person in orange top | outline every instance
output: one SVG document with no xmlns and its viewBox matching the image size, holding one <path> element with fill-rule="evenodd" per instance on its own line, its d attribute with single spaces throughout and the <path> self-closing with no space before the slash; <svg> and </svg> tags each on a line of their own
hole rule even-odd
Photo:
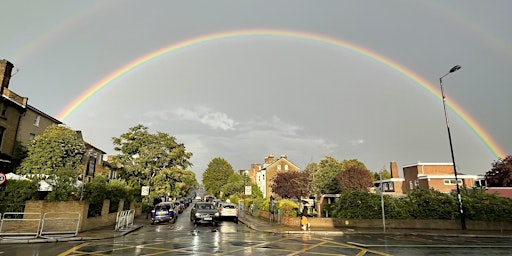
<svg viewBox="0 0 512 256">
<path fill-rule="evenodd" d="M 304 215 L 306 214 L 302 214 L 301 219 L 301 229 L 304 230 L 310 230 L 310 224 L 306 216 Z"/>
</svg>

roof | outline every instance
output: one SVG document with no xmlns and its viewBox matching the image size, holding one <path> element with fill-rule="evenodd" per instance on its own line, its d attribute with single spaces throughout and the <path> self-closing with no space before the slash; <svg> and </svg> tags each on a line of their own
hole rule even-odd
<svg viewBox="0 0 512 256">
<path fill-rule="evenodd" d="M 419 162 L 415 164 L 411 164 L 403 166 L 401 167 L 404 168 L 418 166 L 453 166 L 453 164 L 452 162 L 448 163 L 425 163 Z"/>
</svg>

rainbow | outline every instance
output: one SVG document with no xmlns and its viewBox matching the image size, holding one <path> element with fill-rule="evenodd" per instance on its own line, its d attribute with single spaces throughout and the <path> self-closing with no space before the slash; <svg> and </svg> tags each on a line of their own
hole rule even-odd
<svg viewBox="0 0 512 256">
<path fill-rule="evenodd" d="M 175 43 L 149 53 L 123 66 L 102 79 L 90 87 L 78 97 L 76 98 L 59 113 L 57 119 L 64 120 L 70 115 L 80 106 L 97 92 L 122 76 L 146 63 L 151 61 L 159 57 L 188 47 L 195 46 L 209 42 L 227 39 L 266 36 L 275 36 L 309 40 L 350 50 L 386 65 L 418 84 L 441 100 L 441 95 L 437 88 L 423 78 L 407 68 L 396 62 L 386 57 L 365 48 L 339 39 L 316 34 L 295 31 L 271 29 L 257 29 L 255 30 L 239 30 L 210 34 Z M 500 158 L 505 157 L 505 153 L 500 147 L 475 119 L 454 102 L 450 100 L 447 104 L 469 127 L 488 148 L 495 157 Z"/>
</svg>

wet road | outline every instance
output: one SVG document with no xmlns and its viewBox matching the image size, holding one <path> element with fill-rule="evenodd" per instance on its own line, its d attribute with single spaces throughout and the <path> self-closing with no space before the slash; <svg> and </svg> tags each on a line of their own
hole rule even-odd
<svg viewBox="0 0 512 256">
<path fill-rule="evenodd" d="M 39 256 L 54 255 L 209 255 L 509 255 L 512 250 L 512 240 L 508 238 L 435 237 L 427 236 L 373 235 L 348 235 L 342 236 L 296 235 L 270 234 L 251 230 L 241 223 L 237 224 L 231 221 L 224 221 L 217 227 L 209 225 L 194 225 L 189 219 L 190 207 L 179 217 L 175 224 L 167 223 L 145 226 L 141 229 L 126 236 L 114 239 L 86 242 L 53 243 L 14 245 L 2 245 L 0 249 L 0 256 L 7 255 L 35 255 Z"/>
</svg>

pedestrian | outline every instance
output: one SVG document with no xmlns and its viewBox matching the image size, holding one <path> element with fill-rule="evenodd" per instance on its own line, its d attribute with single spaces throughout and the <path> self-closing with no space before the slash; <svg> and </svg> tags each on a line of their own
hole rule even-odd
<svg viewBox="0 0 512 256">
<path fill-rule="evenodd" d="M 310 228 L 310 224 L 305 214 L 302 214 L 301 219 L 301 229 L 304 230 L 308 230 L 309 232 Z"/>
</svg>

